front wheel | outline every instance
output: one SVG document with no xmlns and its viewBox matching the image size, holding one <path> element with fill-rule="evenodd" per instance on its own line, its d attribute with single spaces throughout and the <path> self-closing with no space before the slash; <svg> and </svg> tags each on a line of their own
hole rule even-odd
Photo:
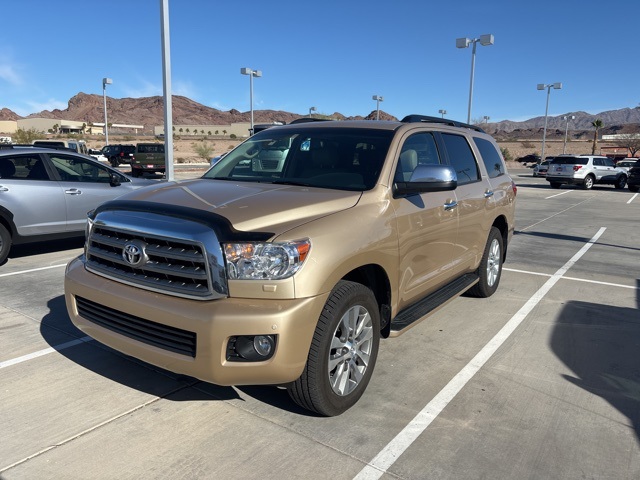
<svg viewBox="0 0 640 480">
<path fill-rule="evenodd" d="M 627 182 L 627 178 L 626 175 L 620 175 L 618 179 L 616 179 L 616 181 L 614 185 L 615 189 L 624 189 L 624 186 L 625 188 Z"/>
<path fill-rule="evenodd" d="M 479 282 L 467 291 L 470 296 L 485 298 L 491 296 L 497 290 L 501 276 L 503 255 L 503 238 L 500 231 L 497 227 L 492 227 L 490 231 L 481 262 L 477 271 L 479 278 Z"/>
<path fill-rule="evenodd" d="M 640 187 L 636 185 L 628 185 L 628 187 L 629 191 L 634 193 L 638 192 Z"/>
<path fill-rule="evenodd" d="M 325 416 L 335 416 L 343 413 L 357 402 L 364 392 L 369 382 L 376 362 L 380 337 L 380 320 L 378 304 L 371 290 L 360 283 L 340 281 L 330 295 L 319 318 L 311 345 L 306 365 L 300 378 L 290 385 L 288 391 L 293 401 L 304 408 Z"/>
<path fill-rule="evenodd" d="M 137 169 L 133 169 L 132 167 L 131 175 L 134 177 L 140 177 L 141 173 L 142 172 Z"/>
<path fill-rule="evenodd" d="M 11 248 L 12 241 L 10 233 L 4 225 L 0 224 L 0 265 L 4 263 L 7 257 Z"/>
<path fill-rule="evenodd" d="M 119 166 L 119 162 L 117 157 L 110 157 L 109 160 L 109 162 L 113 168 L 115 168 Z"/>
</svg>

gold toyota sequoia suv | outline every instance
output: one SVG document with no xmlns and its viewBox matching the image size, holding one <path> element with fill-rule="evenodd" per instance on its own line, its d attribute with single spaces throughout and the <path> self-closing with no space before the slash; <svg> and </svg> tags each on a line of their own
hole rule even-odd
<svg viewBox="0 0 640 480">
<path fill-rule="evenodd" d="M 513 235 L 516 189 L 494 140 L 477 127 L 439 118 L 411 115 L 400 121 L 313 121 L 271 127 L 245 140 L 198 179 L 173 182 L 141 189 L 101 205 L 89 214 L 85 252 L 68 264 L 65 279 L 66 304 L 72 321 L 83 332 L 121 352 L 166 369 L 220 385 L 286 385 L 292 399 L 301 406 L 324 416 L 339 415 L 355 404 L 366 389 L 376 362 L 380 339 L 398 336 L 462 293 L 485 298 L 497 291 L 508 243 Z"/>
</svg>

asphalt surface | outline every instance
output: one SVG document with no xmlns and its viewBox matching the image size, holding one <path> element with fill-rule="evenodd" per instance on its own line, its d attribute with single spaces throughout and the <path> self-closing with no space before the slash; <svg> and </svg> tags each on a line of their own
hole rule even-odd
<svg viewBox="0 0 640 480">
<path fill-rule="evenodd" d="M 544 179 L 532 178 L 529 169 L 511 170 L 518 187 L 516 229 L 498 292 L 489 299 L 459 298 L 399 338 L 384 340 L 371 383 L 358 405 L 336 418 L 317 418 L 294 406 L 284 390 L 268 387 L 220 387 L 172 374 L 120 354 L 84 336 L 69 321 L 63 299 L 64 265 L 81 252 L 82 240 L 14 248 L 7 263 L 0 267 L 0 479 L 172 479 L 176 478 L 309 479 L 640 479 L 640 212 L 640 196 L 603 185 L 588 192 L 572 186 L 552 191 Z M 198 175 L 198 170 L 176 171 L 176 179 Z"/>
</svg>

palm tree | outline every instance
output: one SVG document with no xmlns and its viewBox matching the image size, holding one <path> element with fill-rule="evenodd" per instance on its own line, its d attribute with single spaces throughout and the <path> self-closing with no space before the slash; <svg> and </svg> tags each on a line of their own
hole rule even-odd
<svg viewBox="0 0 640 480">
<path fill-rule="evenodd" d="M 592 155 L 595 155 L 596 148 L 598 136 L 598 130 L 604 126 L 604 125 L 601 119 L 596 119 L 591 123 L 594 128 L 595 128 L 593 142 L 592 151 Z"/>
</svg>

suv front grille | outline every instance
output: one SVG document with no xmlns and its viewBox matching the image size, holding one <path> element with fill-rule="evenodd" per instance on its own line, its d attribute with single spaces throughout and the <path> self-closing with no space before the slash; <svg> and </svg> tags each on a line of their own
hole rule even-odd
<svg viewBox="0 0 640 480">
<path fill-rule="evenodd" d="M 94 225 L 87 243 L 86 260 L 87 269 L 95 273 L 132 285 L 150 290 L 173 295 L 204 300 L 213 298 L 212 284 L 208 268 L 206 251 L 201 244 L 185 240 L 165 238 L 137 232 L 119 230 L 103 226 Z M 128 262 L 123 254 L 124 248 L 132 243 L 142 247 L 147 260 L 138 265 Z"/>
<path fill-rule="evenodd" d="M 119 334 L 149 345 L 180 354 L 196 358 L 196 333 L 157 323 L 110 308 L 80 297 L 76 297 L 78 312 L 82 317 L 102 327 Z"/>
</svg>

